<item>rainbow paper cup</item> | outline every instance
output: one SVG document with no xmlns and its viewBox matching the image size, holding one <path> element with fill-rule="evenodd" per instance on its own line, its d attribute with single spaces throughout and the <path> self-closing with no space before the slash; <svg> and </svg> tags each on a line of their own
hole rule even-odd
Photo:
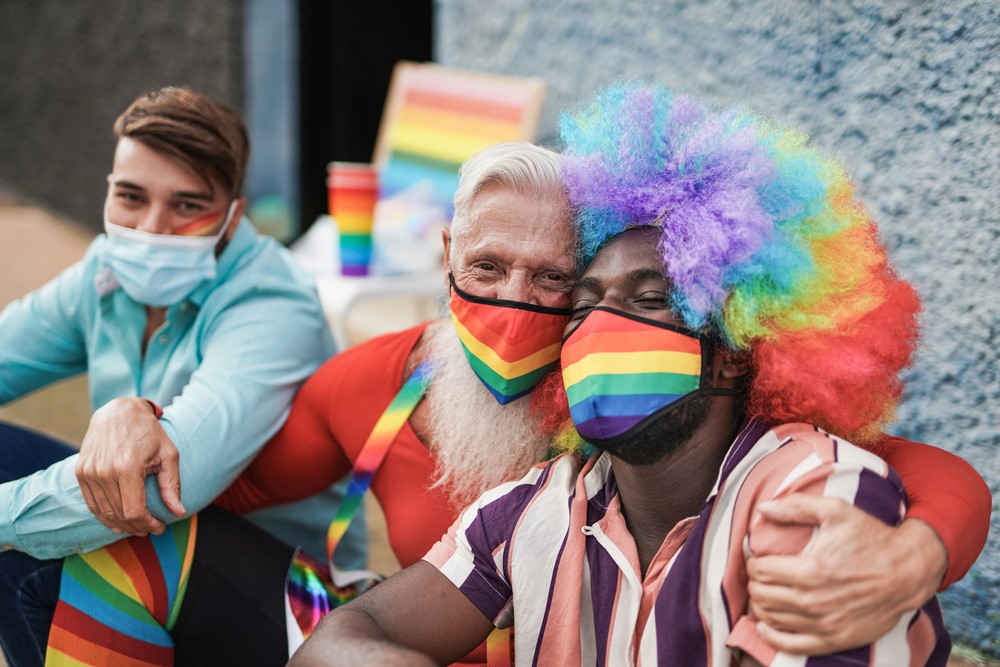
<svg viewBox="0 0 1000 667">
<path fill-rule="evenodd" d="M 341 274 L 347 276 L 368 276 L 372 255 L 372 234 L 374 211 L 378 193 L 378 182 L 377 171 L 370 163 L 332 162 L 328 166 L 327 183 L 330 213 L 339 231 L 339 247 Z"/>
</svg>

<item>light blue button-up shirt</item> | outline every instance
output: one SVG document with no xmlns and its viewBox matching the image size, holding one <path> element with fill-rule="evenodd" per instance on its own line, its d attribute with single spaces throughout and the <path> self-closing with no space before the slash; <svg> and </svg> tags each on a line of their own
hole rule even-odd
<svg viewBox="0 0 1000 667">
<path fill-rule="evenodd" d="M 312 281 L 295 266 L 289 252 L 271 239 L 259 236 L 245 217 L 218 262 L 218 278 L 202 283 L 186 300 L 167 309 L 166 321 L 149 340 L 145 356 L 140 349 L 146 323 L 145 309 L 120 289 L 102 262 L 103 235 L 94 240 L 84 259 L 39 290 L 9 305 L 0 316 L 0 405 L 59 379 L 88 371 L 91 404 L 95 410 L 117 396 L 142 396 L 164 407 L 162 426 L 179 450 L 182 500 L 190 512 L 204 507 L 226 488 L 284 422 L 293 396 L 301 384 L 335 349 Z M 42 558 L 54 558 L 103 546 L 121 538 L 103 525 L 89 512 L 75 478 L 76 455 L 36 474 L 0 486 L 0 543 Z M 177 520 L 162 503 L 154 476 L 145 481 L 151 514 L 167 522 Z"/>
</svg>

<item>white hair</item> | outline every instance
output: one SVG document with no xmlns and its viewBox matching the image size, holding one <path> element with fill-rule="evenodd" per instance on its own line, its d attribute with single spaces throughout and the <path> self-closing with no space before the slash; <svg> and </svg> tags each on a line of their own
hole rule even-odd
<svg viewBox="0 0 1000 667">
<path fill-rule="evenodd" d="M 489 146 L 465 161 L 460 168 L 459 183 L 454 196 L 454 213 L 450 232 L 452 240 L 462 232 L 468 220 L 471 207 L 478 194 L 488 186 L 497 185 L 508 187 L 521 194 L 531 197 L 541 197 L 552 192 L 563 192 L 563 184 L 560 167 L 561 156 L 554 151 L 525 142 L 504 142 Z"/>
</svg>

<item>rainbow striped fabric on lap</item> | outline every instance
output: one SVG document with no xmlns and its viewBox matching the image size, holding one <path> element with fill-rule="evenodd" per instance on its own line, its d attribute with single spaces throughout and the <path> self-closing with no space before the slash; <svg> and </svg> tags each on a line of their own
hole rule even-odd
<svg viewBox="0 0 1000 667">
<path fill-rule="evenodd" d="M 197 515 L 187 520 L 170 525 L 162 535 L 123 540 L 93 552 L 67 558 L 63 566 L 60 595 L 50 632 L 45 664 L 54 667 L 89 665 L 125 665 L 154 666 L 174 664 L 174 643 L 169 633 L 176 622 L 188 581 L 197 531 Z"/>
<path fill-rule="evenodd" d="M 699 389 L 702 363 L 701 342 L 699 338 L 663 324 L 602 308 L 595 308 L 567 338 L 562 349 L 562 372 L 573 421 L 582 438 L 592 442 L 612 439 L 627 432 L 649 416 Z"/>
</svg>

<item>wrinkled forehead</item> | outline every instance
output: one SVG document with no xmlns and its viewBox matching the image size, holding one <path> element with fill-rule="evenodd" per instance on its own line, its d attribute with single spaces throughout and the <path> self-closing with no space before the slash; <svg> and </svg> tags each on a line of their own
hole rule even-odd
<svg viewBox="0 0 1000 667">
<path fill-rule="evenodd" d="M 543 228 L 563 230 L 574 236 L 577 232 L 570 216 L 570 205 L 562 188 L 552 187 L 537 188 L 532 186 L 526 189 L 512 185 L 497 183 L 493 183 L 483 187 L 471 199 L 463 212 L 457 212 L 456 225 L 460 227 L 465 223 L 479 223 L 488 226 L 493 223 L 492 217 L 499 211 L 518 215 L 526 220 L 536 220 Z"/>
<path fill-rule="evenodd" d="M 571 221 L 569 205 L 562 191 L 557 189 L 548 190 L 538 193 L 525 193 L 508 186 L 492 185 L 479 192 L 469 206 L 465 216 L 456 220 L 451 233 L 454 252 L 495 252 L 501 254 L 522 254 L 524 259 L 543 258 L 549 263 L 555 262 L 572 268 L 575 256 L 576 231 Z"/>
</svg>

